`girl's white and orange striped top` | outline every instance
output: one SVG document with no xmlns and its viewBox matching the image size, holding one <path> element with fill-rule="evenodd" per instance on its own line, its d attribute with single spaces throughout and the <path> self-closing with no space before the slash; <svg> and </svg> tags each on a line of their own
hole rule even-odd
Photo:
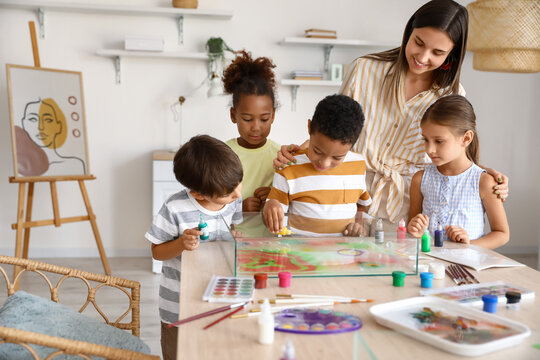
<svg viewBox="0 0 540 360">
<path fill-rule="evenodd" d="M 307 150 L 294 154 L 297 162 L 280 170 L 276 171 L 268 199 L 277 199 L 281 204 L 285 213 L 288 211 L 288 227 L 295 233 L 305 235 L 315 235 L 336 236 L 341 234 L 349 223 L 354 222 L 357 211 L 357 204 L 367 206 L 372 202 L 365 185 L 365 177 L 366 163 L 361 155 L 349 151 L 340 165 L 334 168 L 323 171 L 317 171 L 307 156 Z"/>
<path fill-rule="evenodd" d="M 406 102 L 404 109 L 400 108 L 384 81 L 386 75 L 392 63 L 359 57 L 352 63 L 339 92 L 358 101 L 362 107 L 365 115 L 364 127 L 357 142 L 351 149 L 366 158 L 367 170 L 375 172 L 372 183 L 366 185 L 374 200 L 369 209 L 369 214 L 375 216 L 380 206 L 385 206 L 388 217 L 392 222 L 396 221 L 403 206 L 410 207 L 404 203 L 405 180 L 409 185 L 413 174 L 424 168 L 430 161 L 426 154 L 421 134 L 420 121 L 427 108 L 440 97 L 442 92 L 433 89 L 421 92 Z M 386 187 L 389 187 L 387 204 L 381 204 L 381 195 Z M 464 91 L 460 84 L 460 94 L 464 95 Z"/>
</svg>

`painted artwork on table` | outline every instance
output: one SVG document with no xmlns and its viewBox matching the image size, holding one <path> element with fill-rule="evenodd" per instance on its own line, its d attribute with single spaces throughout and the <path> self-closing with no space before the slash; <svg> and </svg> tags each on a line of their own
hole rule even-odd
<svg viewBox="0 0 540 360">
<path fill-rule="evenodd" d="M 393 271 L 402 271 L 409 275 L 416 274 L 418 258 L 418 250 L 417 239 L 410 237 L 400 238 L 396 231 L 385 231 L 384 241 L 378 244 L 373 236 L 346 237 L 348 236 L 321 237 L 305 236 L 290 234 L 278 236 L 269 232 L 264 225 L 261 214 L 243 213 L 243 223 L 236 225 L 231 233 L 235 239 L 235 276 L 251 276 L 256 273 L 263 272 L 274 278 L 279 272 L 286 271 L 291 272 L 293 276 L 315 277 L 320 276 L 356 276 L 391 275 Z"/>
<path fill-rule="evenodd" d="M 7 64 L 8 91 L 10 111 L 14 172 L 15 177 L 58 176 L 84 175 L 89 174 L 82 81 L 82 74 L 77 72 L 13 65 Z"/>
<path fill-rule="evenodd" d="M 442 310 L 429 307 L 425 307 L 420 311 L 414 312 L 410 314 L 417 322 L 417 328 L 420 330 L 458 344 L 474 344 L 472 345 L 482 344 L 512 336 L 519 335 L 519 331 L 508 326 L 491 321 L 479 319 L 475 319 L 459 315 L 452 315 Z"/>
</svg>

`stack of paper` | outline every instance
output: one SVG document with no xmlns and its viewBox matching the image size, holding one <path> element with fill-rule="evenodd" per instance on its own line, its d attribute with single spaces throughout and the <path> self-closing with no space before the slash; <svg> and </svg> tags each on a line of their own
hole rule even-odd
<svg viewBox="0 0 540 360">
<path fill-rule="evenodd" d="M 320 71 L 313 71 L 295 70 L 297 71 L 293 71 L 292 75 L 293 79 L 300 80 L 322 80 L 323 76 L 322 72 Z"/>
<path fill-rule="evenodd" d="M 305 30 L 305 37 L 310 38 L 321 38 L 336 39 L 337 37 L 337 32 L 334 30 L 314 29 L 309 29 Z"/>
</svg>

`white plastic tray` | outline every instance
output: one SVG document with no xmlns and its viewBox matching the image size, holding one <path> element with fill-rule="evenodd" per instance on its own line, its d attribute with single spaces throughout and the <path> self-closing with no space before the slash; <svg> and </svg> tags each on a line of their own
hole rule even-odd
<svg viewBox="0 0 540 360">
<path fill-rule="evenodd" d="M 370 311 L 378 323 L 382 325 L 446 351 L 463 356 L 478 356 L 518 344 L 531 334 L 528 327 L 520 323 L 470 307 L 450 301 L 432 297 L 415 297 L 392 302 L 371 306 Z M 459 335 L 478 333 L 478 331 L 485 330 L 493 333 L 497 332 L 501 338 L 486 340 L 482 343 L 464 343 L 459 341 L 468 342 L 472 337 L 460 335 L 461 341 L 452 336 L 457 334 L 450 324 L 449 328 L 435 326 L 439 334 L 422 330 L 425 325 L 411 315 L 422 312 L 425 308 L 429 308 L 433 311 L 449 317 L 460 317 L 477 321 L 476 325 L 466 321 L 472 330 L 466 330 Z M 497 329 L 493 325 L 506 327 Z"/>
</svg>

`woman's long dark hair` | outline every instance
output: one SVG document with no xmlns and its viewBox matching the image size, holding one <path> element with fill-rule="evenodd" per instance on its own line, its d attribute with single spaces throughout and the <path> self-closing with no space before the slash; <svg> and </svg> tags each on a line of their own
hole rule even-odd
<svg viewBox="0 0 540 360">
<path fill-rule="evenodd" d="M 400 47 L 378 53 L 368 55 L 364 57 L 379 60 L 386 61 L 392 63 L 385 79 L 399 104 L 403 102 L 401 98 L 403 93 L 400 89 L 403 85 L 405 76 L 409 66 L 405 55 L 405 49 L 414 28 L 433 27 L 446 32 L 455 45 L 444 63 L 452 62 L 449 70 L 434 69 L 434 86 L 437 91 L 443 89 L 442 96 L 451 93 L 457 94 L 459 89 L 459 83 L 461 67 L 466 50 L 468 31 L 468 13 L 466 8 L 451 0 L 432 0 L 420 7 L 407 22 Z"/>
</svg>

